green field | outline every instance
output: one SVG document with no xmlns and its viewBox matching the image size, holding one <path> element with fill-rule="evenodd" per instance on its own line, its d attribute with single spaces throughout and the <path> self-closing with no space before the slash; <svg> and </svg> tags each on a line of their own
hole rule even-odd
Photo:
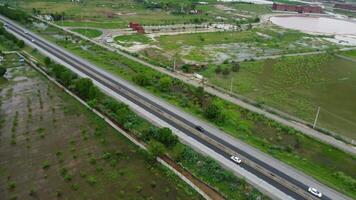
<svg viewBox="0 0 356 200">
<path fill-rule="evenodd" d="M 218 106 L 221 110 L 222 114 L 225 118 L 224 122 L 208 119 L 204 113 L 205 108 L 200 105 L 195 94 L 196 89 L 177 80 L 167 89 L 167 86 L 162 87 L 162 80 L 168 77 L 131 60 L 85 41 L 80 42 L 80 46 L 87 46 L 86 50 L 84 50 L 70 40 L 62 40 L 52 36 L 58 34 L 64 34 L 59 30 L 51 27 L 46 30 L 43 30 L 38 33 L 52 41 L 64 47 L 68 50 L 86 59 L 112 73 L 128 80 L 133 81 L 138 84 L 147 83 L 142 85 L 145 89 L 190 113 L 209 121 L 220 128 L 233 136 L 238 138 L 255 147 L 312 176 L 326 184 L 353 197 L 356 197 L 356 192 L 353 187 L 344 187 L 354 181 L 356 174 L 354 157 L 341 151 L 319 142 L 293 130 L 263 117 L 249 112 L 237 106 L 217 98 L 204 94 L 206 101 Z M 149 77 L 146 81 L 144 77 Z M 135 82 L 140 79 L 139 83 Z"/>
<path fill-rule="evenodd" d="M 199 195 L 169 171 L 161 166 L 148 161 L 145 154 L 123 136 L 109 126 L 101 119 L 28 66 L 19 63 L 17 55 L 5 56 L 6 60 L 4 65 L 8 70 L 8 74 L 11 78 L 5 81 L 0 81 L 0 106 L 1 122 L 0 129 L 1 133 L 0 148 L 0 187 L 3 188 L 0 192 L 1 199 L 27 199 L 31 198 L 46 199 L 114 199 L 118 198 L 133 199 L 162 199 L 202 199 Z"/>
<path fill-rule="evenodd" d="M 170 35 L 164 35 L 156 38 L 157 42 L 151 43 L 161 48 L 161 52 L 155 50 L 157 55 L 151 55 L 152 48 L 140 52 L 148 57 L 153 61 L 160 62 L 165 62 L 164 56 L 159 55 L 172 55 L 176 54 L 179 60 L 187 60 L 179 64 L 189 61 L 195 63 L 222 63 L 222 59 L 243 60 L 261 56 L 269 56 L 285 54 L 307 52 L 338 48 L 337 46 L 322 39 L 322 37 L 312 36 L 296 31 L 280 29 L 274 26 L 270 26 L 262 28 L 255 28 L 245 31 L 229 32 L 218 32 Z M 167 62 L 171 63 L 172 58 L 168 56 Z"/>
<path fill-rule="evenodd" d="M 148 25 L 192 23 L 202 20 L 204 21 L 213 20 L 211 16 L 202 14 L 196 15 L 175 15 L 163 10 L 155 10 L 145 9 L 142 3 L 138 3 L 131 0 L 119 0 L 115 1 L 109 0 L 98 0 L 84 1 L 81 3 L 77 3 L 66 0 L 53 1 L 39 0 L 15 0 L 10 2 L 10 5 L 19 7 L 25 10 L 29 13 L 31 13 L 33 8 L 37 8 L 43 13 L 60 13 L 64 12 L 65 16 L 63 24 L 64 26 L 79 27 L 83 27 L 88 26 L 88 27 L 109 29 L 116 28 L 123 28 L 127 27 L 128 23 L 132 21 L 136 21 L 142 24 Z M 62 25 L 62 21 L 58 21 L 57 24 Z"/>
<path fill-rule="evenodd" d="M 246 96 L 256 101 L 279 109 L 312 123 L 319 105 L 321 109 L 318 126 L 326 128 L 353 139 L 356 139 L 355 131 L 356 127 L 356 109 L 354 102 L 356 98 L 356 72 L 355 63 L 350 62 L 333 56 L 325 55 L 319 55 L 317 56 L 290 57 L 276 60 L 271 60 L 241 63 L 241 70 L 238 72 L 232 72 L 228 75 L 216 74 L 214 66 L 202 72 L 203 75 L 207 77 L 210 83 L 224 88 L 230 90 L 231 79 L 233 82 L 233 92 Z M 222 67 L 228 68 L 228 65 Z"/>
<path fill-rule="evenodd" d="M 72 29 L 72 31 L 76 32 L 85 36 L 89 38 L 94 38 L 98 37 L 102 35 L 102 32 L 98 30 L 94 29 Z"/>
<path fill-rule="evenodd" d="M 356 50 L 352 50 L 354 51 L 347 51 L 342 53 L 342 55 L 344 55 L 352 58 L 356 58 Z"/>
<path fill-rule="evenodd" d="M 144 35 L 142 34 L 134 34 L 130 35 L 123 35 L 115 37 L 114 40 L 120 44 L 124 46 L 130 46 L 134 44 L 134 43 L 147 44 L 152 42 L 152 40 Z"/>
</svg>

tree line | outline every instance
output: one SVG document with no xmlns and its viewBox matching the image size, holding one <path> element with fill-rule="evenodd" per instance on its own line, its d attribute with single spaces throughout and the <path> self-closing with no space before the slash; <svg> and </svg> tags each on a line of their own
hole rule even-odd
<svg viewBox="0 0 356 200">
<path fill-rule="evenodd" d="M 125 130 L 134 131 L 142 119 L 138 116 L 125 104 L 119 102 L 101 92 L 93 83 L 90 78 L 81 78 L 76 74 L 61 65 L 52 62 L 50 58 L 46 57 L 44 61 L 50 75 L 56 78 L 56 80 L 72 91 L 82 99 L 86 101 L 90 106 L 99 110 L 121 125 Z M 167 148 L 168 149 L 174 148 L 179 141 L 177 136 L 173 134 L 169 128 L 158 128 L 152 125 L 151 125 L 146 129 L 144 129 L 140 135 L 140 138 L 147 143 L 150 151 L 154 157 L 165 153 Z M 162 79 L 162 86 L 168 87 L 170 80 L 166 80 Z"/>
</svg>

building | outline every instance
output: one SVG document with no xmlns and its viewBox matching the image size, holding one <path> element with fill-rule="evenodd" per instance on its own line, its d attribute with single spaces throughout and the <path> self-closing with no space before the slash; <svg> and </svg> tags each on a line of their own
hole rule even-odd
<svg viewBox="0 0 356 200">
<path fill-rule="evenodd" d="M 284 11 L 292 12 L 303 13 L 322 13 L 322 8 L 318 6 L 302 5 L 294 5 L 280 4 L 274 3 L 272 8 L 273 10 Z"/>
<path fill-rule="evenodd" d="M 334 8 L 342 9 L 347 10 L 356 11 L 356 4 L 348 4 L 340 3 L 336 3 L 334 6 Z"/>
<path fill-rule="evenodd" d="M 130 28 L 135 31 L 139 33 L 144 34 L 145 32 L 144 28 L 138 23 L 134 22 L 130 22 L 129 25 Z"/>
</svg>

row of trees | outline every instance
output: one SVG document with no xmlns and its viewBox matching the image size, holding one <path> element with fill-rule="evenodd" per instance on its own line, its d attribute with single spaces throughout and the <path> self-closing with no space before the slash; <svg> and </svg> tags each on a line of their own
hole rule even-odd
<svg viewBox="0 0 356 200">
<path fill-rule="evenodd" d="M 26 45 L 25 44 L 23 40 L 20 40 L 18 39 L 13 35 L 6 31 L 2 23 L 0 23 L 0 39 L 4 41 L 4 45 L 5 45 L 11 49 L 17 49 L 14 47 L 22 48 Z"/>
<path fill-rule="evenodd" d="M 27 13 L 18 9 L 13 9 L 9 7 L 9 6 L 5 4 L 5 5 L 0 6 L 0 14 L 1 14 L 13 20 L 20 21 L 18 22 L 24 23 L 28 22 L 28 21 L 30 18 Z"/>
<path fill-rule="evenodd" d="M 88 102 L 91 106 L 96 108 L 106 114 L 120 124 L 125 129 L 129 131 L 135 131 L 139 125 L 142 119 L 135 114 L 126 104 L 120 103 L 104 94 L 94 85 L 90 79 L 86 78 L 81 78 L 71 71 L 61 65 L 54 63 L 47 57 L 44 62 L 48 69 L 50 75 L 56 78 L 56 80 L 71 90 L 84 100 Z M 166 148 L 170 149 L 176 146 L 179 141 L 177 136 L 173 134 L 169 128 L 158 128 L 150 125 L 147 129 L 143 130 L 141 135 L 138 136 L 148 144 L 150 152 L 155 156 L 161 155 L 166 152 Z M 162 88 L 166 88 L 170 87 L 171 79 L 162 78 L 161 82 Z M 139 80 L 146 84 L 145 78 Z"/>
<path fill-rule="evenodd" d="M 180 1 L 172 0 L 136 0 L 136 2 L 143 3 L 143 4 L 146 8 L 153 9 L 162 9 L 167 11 L 171 11 L 172 13 L 183 14 L 189 13 L 189 11 L 195 9 L 196 7 L 196 3 L 199 1 L 193 0 L 178 0 Z"/>
<path fill-rule="evenodd" d="M 229 75 L 231 71 L 234 72 L 239 72 L 241 67 L 239 63 L 234 61 L 230 63 L 229 62 L 230 66 L 231 67 L 226 67 L 224 68 L 221 66 L 220 65 L 216 67 L 215 72 L 217 74 L 223 73 L 221 74 L 225 75 Z M 225 63 L 223 64 L 228 64 L 228 63 L 223 62 Z"/>
</svg>

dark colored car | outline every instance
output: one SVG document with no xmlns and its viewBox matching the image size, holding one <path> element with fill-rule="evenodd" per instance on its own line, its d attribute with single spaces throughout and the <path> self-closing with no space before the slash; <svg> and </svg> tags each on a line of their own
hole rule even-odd
<svg viewBox="0 0 356 200">
<path fill-rule="evenodd" d="M 200 126 L 197 126 L 195 127 L 196 129 L 197 130 L 201 132 L 204 132 L 204 128 Z"/>
</svg>

